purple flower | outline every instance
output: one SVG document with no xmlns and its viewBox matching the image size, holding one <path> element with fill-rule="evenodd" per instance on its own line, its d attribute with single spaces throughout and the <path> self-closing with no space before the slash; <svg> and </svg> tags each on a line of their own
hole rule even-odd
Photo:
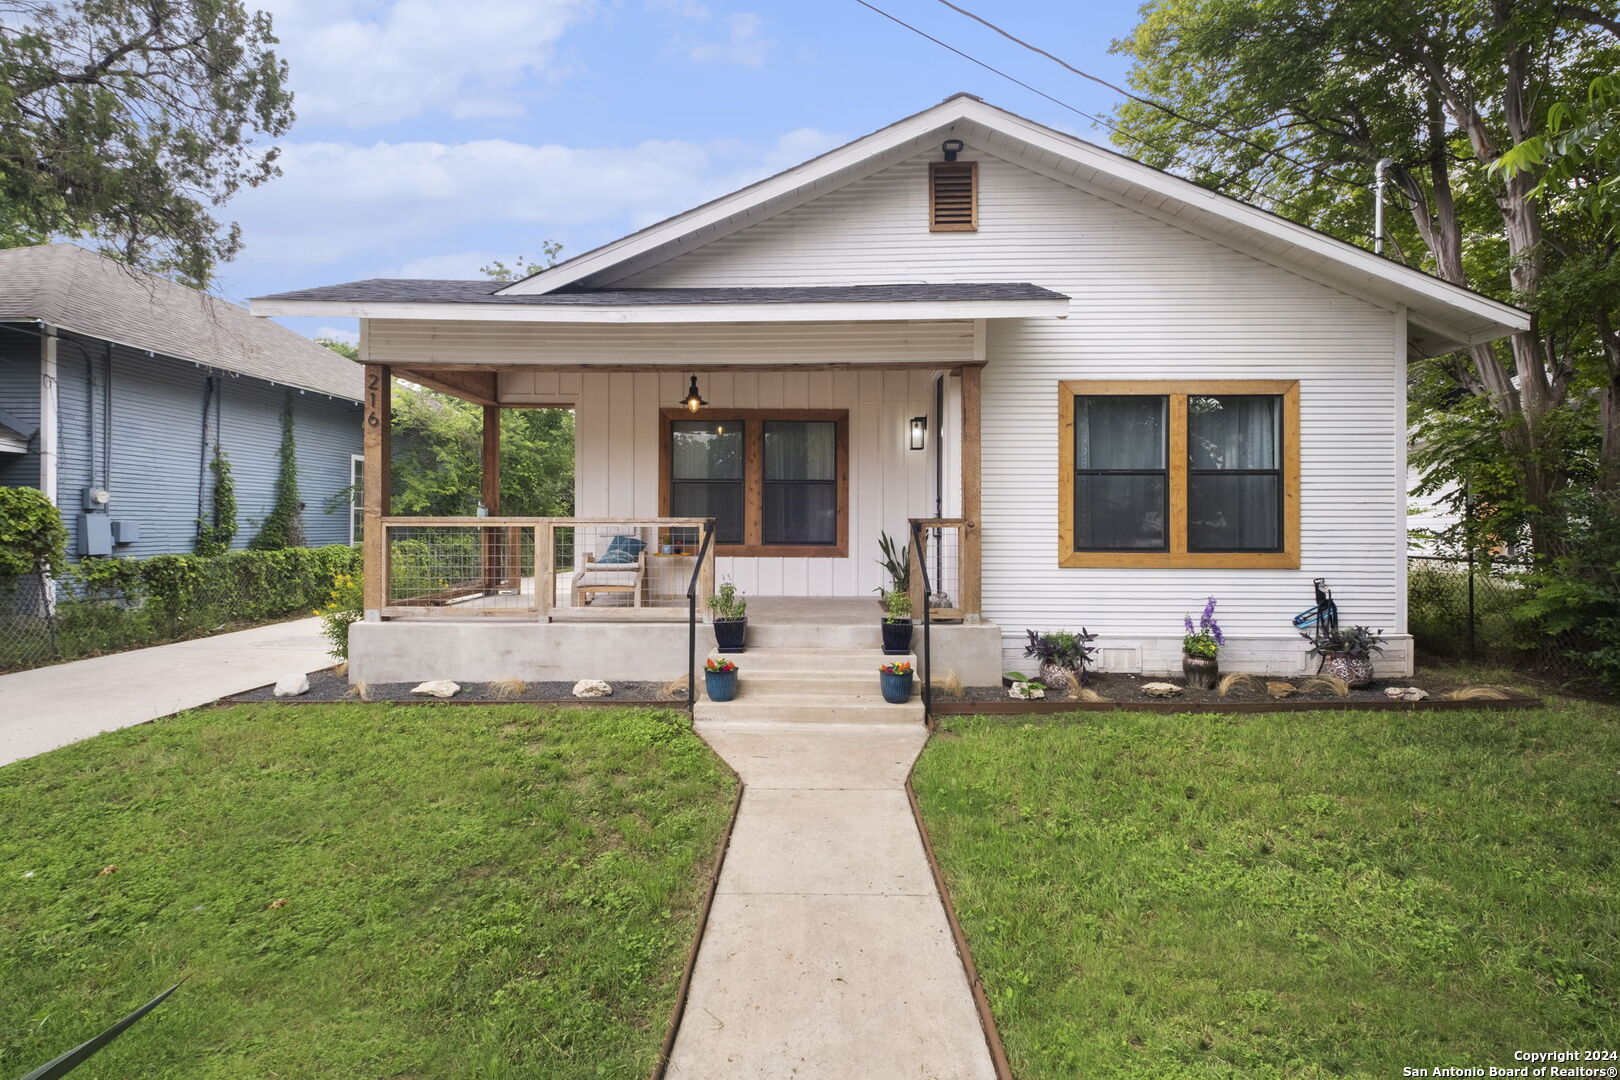
<svg viewBox="0 0 1620 1080">
<path fill-rule="evenodd" d="M 1186 633 L 1191 634 L 1194 632 L 1194 627 L 1190 615 L 1184 615 L 1184 620 Z"/>
</svg>

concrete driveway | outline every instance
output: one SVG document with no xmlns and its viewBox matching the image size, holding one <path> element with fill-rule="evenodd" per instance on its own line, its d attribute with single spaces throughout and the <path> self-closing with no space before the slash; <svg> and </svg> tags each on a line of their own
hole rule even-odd
<svg viewBox="0 0 1620 1080">
<path fill-rule="evenodd" d="M 332 665 L 318 618 L 308 618 L 9 674 L 0 676 L 0 766 L 105 732 L 149 721 L 274 681 L 283 674 L 314 671 Z"/>
</svg>

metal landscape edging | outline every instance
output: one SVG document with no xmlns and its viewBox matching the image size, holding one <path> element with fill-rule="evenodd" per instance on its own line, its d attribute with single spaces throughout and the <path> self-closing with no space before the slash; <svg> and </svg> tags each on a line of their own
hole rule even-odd
<svg viewBox="0 0 1620 1080">
<path fill-rule="evenodd" d="M 991 1010 L 982 979 L 977 970 L 964 932 L 957 918 L 949 890 L 926 827 L 912 783 L 916 762 L 922 757 L 921 752 L 908 770 L 904 786 L 911 812 L 921 840 L 924 853 L 961 963 L 965 973 L 997 1080 L 1014 1080 L 1009 1061 Z M 922 753 L 928 750 L 926 741 Z"/>
<path fill-rule="evenodd" d="M 713 872 L 699 915 L 697 926 L 689 948 L 664 1038 L 661 1043 L 657 1060 L 649 1076 L 649 1080 L 664 1080 L 687 1004 L 691 981 L 708 923 L 735 824 L 737 820 L 746 786 L 739 773 L 711 745 L 710 752 L 737 779 L 737 788 L 728 822 L 719 843 L 718 853 Z M 702 739 L 694 730 L 693 737 Z"/>
<path fill-rule="evenodd" d="M 1544 703 L 1540 697 L 1516 696 L 1503 699 L 1430 699 L 1415 701 L 1337 699 L 1313 701 L 1291 701 L 1287 700 L 1227 702 L 1129 701 L 1087 701 L 1062 699 L 1033 701 L 934 701 L 930 715 L 1015 715 L 1121 711 L 1167 713 L 1246 713 L 1336 711 L 1387 711 L 1396 712 L 1474 710 L 1516 710 L 1542 707 Z"/>
</svg>

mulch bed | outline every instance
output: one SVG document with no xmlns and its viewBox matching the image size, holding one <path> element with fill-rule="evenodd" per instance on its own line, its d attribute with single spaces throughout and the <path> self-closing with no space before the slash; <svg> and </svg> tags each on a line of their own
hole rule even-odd
<svg viewBox="0 0 1620 1080">
<path fill-rule="evenodd" d="M 1098 703 L 1066 699 L 1061 692 L 1049 691 L 1047 699 L 1027 702 L 1010 699 L 1004 686 L 966 686 L 958 697 L 936 690 L 933 711 L 941 713 L 966 713 L 978 711 L 1049 712 L 1072 709 L 1081 711 L 1124 707 L 1174 711 L 1259 711 L 1268 709 L 1343 708 L 1514 708 L 1539 704 L 1539 699 L 1503 688 L 1513 695 L 1508 699 L 1453 701 L 1444 696 L 1466 685 L 1456 679 L 1419 674 L 1409 678 L 1376 681 L 1367 687 L 1351 689 L 1345 697 L 1323 686 L 1306 691 L 1298 689 L 1309 677 L 1255 676 L 1258 684 L 1238 683 L 1223 697 L 1215 690 L 1187 688 L 1181 678 L 1117 673 L 1099 673 L 1089 676 L 1086 686 L 1106 700 Z M 1421 702 L 1394 701 L 1384 693 L 1390 686 L 1422 688 L 1430 696 Z M 1182 693 L 1171 697 L 1155 697 L 1142 690 L 1144 683 L 1167 682 L 1182 687 Z M 1266 684 L 1284 684 L 1296 688 L 1280 697 L 1270 693 Z"/>
<path fill-rule="evenodd" d="M 529 683 L 522 694 L 501 694 L 492 683 L 460 682 L 461 690 L 450 699 L 411 695 L 410 691 L 418 682 L 367 684 L 365 701 L 370 702 L 451 703 L 513 703 L 654 704 L 684 707 L 684 698 L 666 695 L 664 682 L 612 682 L 613 694 L 605 698 L 582 699 L 572 696 L 573 682 L 546 681 Z M 275 698 L 271 684 L 222 699 L 227 702 L 254 702 L 275 701 L 289 703 L 354 701 L 347 678 L 328 670 L 308 674 L 310 692 L 294 698 Z"/>
</svg>

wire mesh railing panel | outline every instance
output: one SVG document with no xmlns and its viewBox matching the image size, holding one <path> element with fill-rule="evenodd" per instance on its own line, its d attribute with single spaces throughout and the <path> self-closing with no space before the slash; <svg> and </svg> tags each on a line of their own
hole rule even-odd
<svg viewBox="0 0 1620 1080">
<path fill-rule="evenodd" d="M 486 614 L 523 613 L 535 611 L 535 526 L 499 523 L 483 524 L 471 523 L 464 525 L 385 524 L 388 572 L 385 604 L 392 609 L 414 609 L 425 613 L 475 610 Z"/>
<path fill-rule="evenodd" d="M 924 576 L 929 589 L 928 602 L 932 619 L 948 621 L 962 619 L 964 612 L 963 583 L 963 565 L 964 523 L 957 521 L 933 521 L 924 523 L 916 534 L 916 551 L 912 553 L 913 565 L 911 592 L 913 608 L 920 609 Z M 920 561 L 926 575 L 916 573 L 916 564 Z M 914 610 L 914 617 L 920 617 L 920 610 Z"/>
<path fill-rule="evenodd" d="M 557 568 L 553 610 L 607 613 L 620 608 L 639 609 L 686 608 L 688 586 L 699 556 L 701 525 L 574 521 L 570 526 L 553 528 L 554 564 Z"/>
</svg>

